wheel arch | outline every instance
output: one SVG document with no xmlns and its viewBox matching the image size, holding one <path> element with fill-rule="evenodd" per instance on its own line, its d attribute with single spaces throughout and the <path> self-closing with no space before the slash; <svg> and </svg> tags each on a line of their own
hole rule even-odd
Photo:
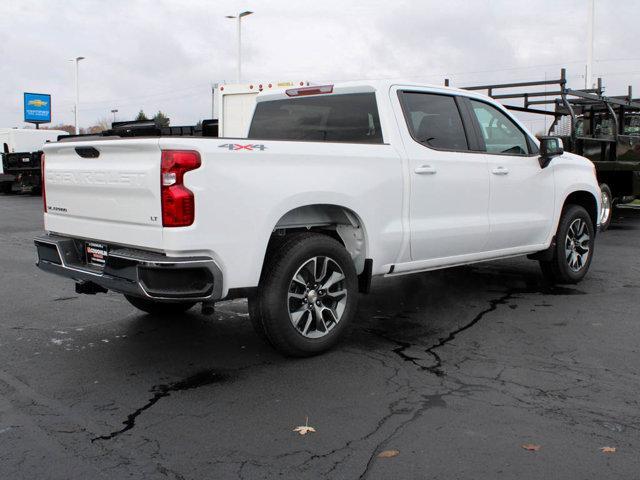
<svg viewBox="0 0 640 480">
<path fill-rule="evenodd" d="M 332 237 L 341 242 L 353 259 L 357 273 L 361 274 L 365 269 L 365 262 L 369 248 L 365 224 L 361 217 L 352 209 L 343 205 L 327 203 L 315 203 L 295 207 L 283 214 L 274 225 L 269 243 L 269 248 L 277 245 L 280 239 L 289 234 L 301 231 L 315 231 Z"/>
<path fill-rule="evenodd" d="M 584 190 L 577 190 L 568 194 L 563 203 L 563 211 L 569 204 L 582 206 L 588 213 L 592 221 L 595 229 L 599 222 L 599 214 L 598 201 L 592 192 Z"/>
</svg>

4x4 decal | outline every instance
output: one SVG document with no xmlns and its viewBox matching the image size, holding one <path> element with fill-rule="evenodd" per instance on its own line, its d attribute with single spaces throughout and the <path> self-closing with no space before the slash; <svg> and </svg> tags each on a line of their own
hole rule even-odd
<svg viewBox="0 0 640 480">
<path fill-rule="evenodd" d="M 219 148 L 225 148 L 232 151 L 243 150 L 247 150 L 252 151 L 257 150 L 264 151 L 267 147 L 263 144 L 233 144 L 225 144 L 219 145 Z"/>
</svg>

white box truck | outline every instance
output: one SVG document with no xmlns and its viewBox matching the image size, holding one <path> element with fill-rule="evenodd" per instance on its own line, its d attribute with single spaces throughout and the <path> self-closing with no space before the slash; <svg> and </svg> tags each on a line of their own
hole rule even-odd
<svg viewBox="0 0 640 480">
<path fill-rule="evenodd" d="M 219 137 L 238 138 L 246 138 L 257 96 L 260 92 L 288 88 L 308 86 L 309 81 L 290 81 L 268 82 L 260 82 L 233 84 L 218 84 L 214 87 L 213 110 L 213 118 L 218 118 L 218 133 Z"/>
</svg>

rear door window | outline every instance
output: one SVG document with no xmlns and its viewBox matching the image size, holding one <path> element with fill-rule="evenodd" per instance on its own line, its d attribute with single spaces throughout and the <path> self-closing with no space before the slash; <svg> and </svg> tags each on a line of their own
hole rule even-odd
<svg viewBox="0 0 640 480">
<path fill-rule="evenodd" d="M 383 143 L 377 104 L 374 93 L 358 93 L 356 94 L 333 94 L 258 102 L 256 106 L 249 133 L 248 139 L 340 142 L 361 143 Z"/>
<path fill-rule="evenodd" d="M 468 143 L 459 109 L 453 96 L 437 94 L 403 91 L 400 95 L 402 106 L 409 130 L 414 140 L 431 148 L 449 150 L 468 150 Z"/>
</svg>

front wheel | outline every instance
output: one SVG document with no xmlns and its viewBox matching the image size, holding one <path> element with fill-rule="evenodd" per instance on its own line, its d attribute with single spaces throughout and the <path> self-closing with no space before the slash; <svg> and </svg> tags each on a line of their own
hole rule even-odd
<svg viewBox="0 0 640 480">
<path fill-rule="evenodd" d="M 587 211 L 579 205 L 570 205 L 565 208 L 561 217 L 556 235 L 556 243 L 552 260 L 539 262 L 545 278 L 553 283 L 564 284 L 574 284 L 580 282 L 586 274 L 590 266 L 593 257 L 595 234 L 593 222 Z"/>
<path fill-rule="evenodd" d="M 613 198 L 612 193 L 610 187 L 606 184 L 600 184 L 601 194 L 601 200 L 600 223 L 600 231 L 602 232 L 606 231 L 609 227 L 611 223 L 613 215 Z"/>
<path fill-rule="evenodd" d="M 136 308 L 146 313 L 156 316 L 161 316 L 165 317 L 182 314 L 194 306 L 196 302 L 161 302 L 128 295 L 124 295 L 127 301 Z"/>
<path fill-rule="evenodd" d="M 301 357 L 314 355 L 326 351 L 335 344 L 355 314 L 357 306 L 357 276 L 352 258 L 340 243 L 327 235 L 312 233 L 294 234 L 268 256 L 256 295 L 249 299 L 252 322 L 259 335 L 284 355 Z"/>
</svg>

